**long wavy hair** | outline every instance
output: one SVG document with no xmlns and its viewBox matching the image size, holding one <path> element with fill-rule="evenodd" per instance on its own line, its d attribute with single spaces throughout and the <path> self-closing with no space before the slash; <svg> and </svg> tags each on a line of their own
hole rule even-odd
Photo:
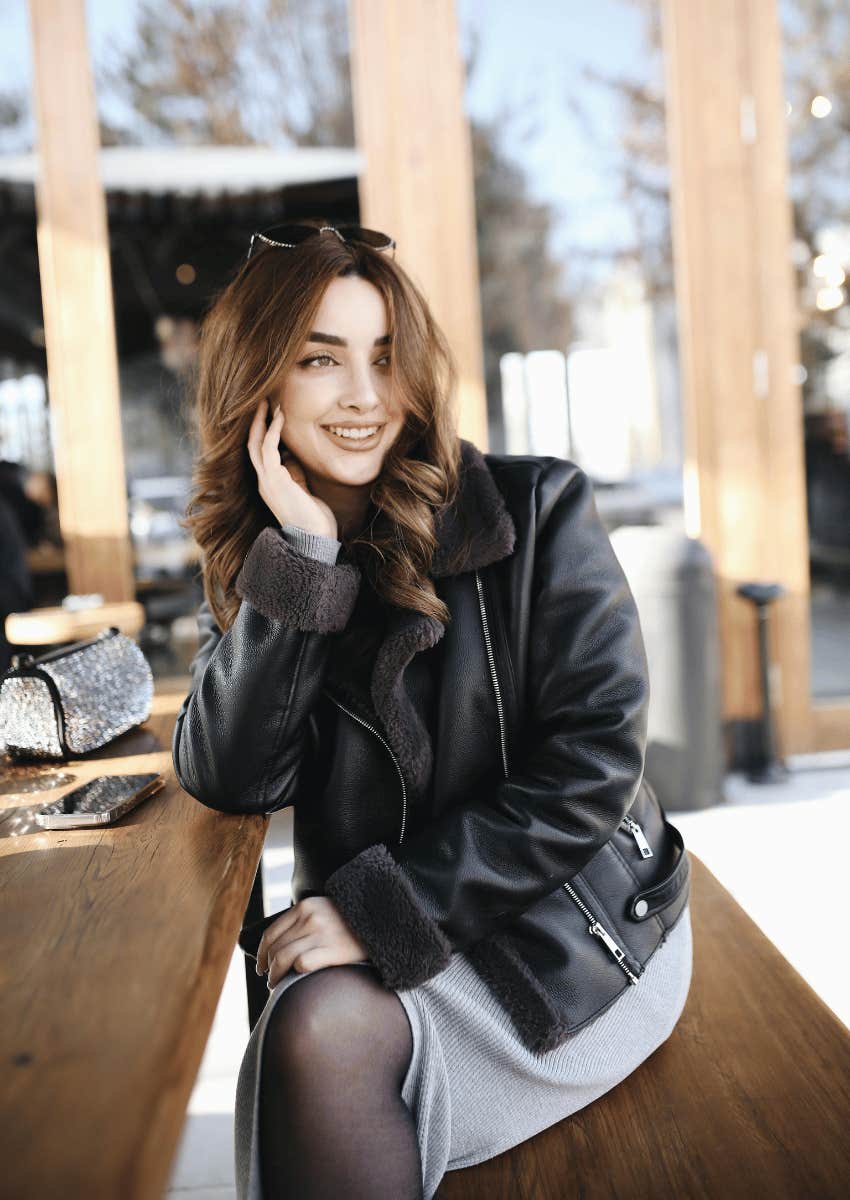
<svg viewBox="0 0 850 1200">
<path fill-rule="evenodd" d="M 449 608 L 437 597 L 429 572 L 436 546 L 435 516 L 457 498 L 461 457 L 455 410 L 457 368 L 447 342 L 424 297 L 405 271 L 387 253 L 328 234 L 312 237 L 293 248 L 263 248 L 241 264 L 211 300 L 203 317 L 192 382 L 196 451 L 191 493 L 183 523 L 200 547 L 205 598 L 222 632 L 234 622 L 240 601 L 233 585 L 250 547 L 263 528 L 278 522 L 259 495 L 257 476 L 247 451 L 248 430 L 260 399 L 268 396 L 291 368 L 312 326 L 327 285 L 337 276 L 357 274 L 377 287 L 385 302 L 391 339 L 390 386 L 406 415 L 405 425 L 385 456 L 381 471 L 370 490 L 371 518 L 359 535 L 343 542 L 383 600 L 449 622 Z M 308 223 L 332 224 L 320 218 Z"/>
</svg>

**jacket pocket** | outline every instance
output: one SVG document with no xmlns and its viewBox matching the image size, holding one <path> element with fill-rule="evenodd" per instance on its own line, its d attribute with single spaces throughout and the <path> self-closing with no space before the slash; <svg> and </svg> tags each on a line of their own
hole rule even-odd
<svg viewBox="0 0 850 1200">
<path fill-rule="evenodd" d="M 667 836 L 672 840 L 675 857 L 674 865 L 661 879 L 653 881 L 652 885 L 641 890 L 636 891 L 631 895 L 628 908 L 628 916 L 637 922 L 644 921 L 676 903 L 677 909 L 681 909 L 689 896 L 690 862 L 680 830 L 664 817 L 664 825 Z M 664 923 L 668 926 L 673 923 L 678 912 L 671 914 L 673 919 Z"/>
</svg>

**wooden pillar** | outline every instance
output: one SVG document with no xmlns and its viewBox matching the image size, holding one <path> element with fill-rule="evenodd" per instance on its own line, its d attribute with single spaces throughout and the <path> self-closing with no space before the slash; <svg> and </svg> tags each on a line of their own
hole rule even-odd
<svg viewBox="0 0 850 1200">
<path fill-rule="evenodd" d="M 791 257 L 792 217 L 787 185 L 786 122 L 778 12 L 775 0 L 662 0 L 667 76 L 667 115 L 685 428 L 685 514 L 688 533 L 702 538 L 712 551 L 718 575 L 725 717 L 733 750 L 760 708 L 756 627 L 752 605 L 734 595 L 736 585 L 745 580 L 779 581 L 789 593 L 772 607 L 772 652 L 777 703 L 774 712 L 784 753 L 811 749 L 811 727 L 808 558 L 802 401 L 792 368 L 798 357 L 799 325 Z"/>
<path fill-rule="evenodd" d="M 85 18 L 85 0 L 29 0 L 39 168 L 36 191 L 39 255 L 48 369 L 48 392 L 56 436 L 56 465 L 59 512 L 70 591 L 80 593 L 100 592 L 109 601 L 131 600 L 135 594 L 129 538 L 106 208 L 99 173 L 99 134 Z"/>
<path fill-rule="evenodd" d="M 350 0 L 351 59 L 356 141 L 367 163 L 359 185 L 361 222 L 388 232 L 397 240 L 396 258 L 424 293 L 455 354 L 459 369 L 459 432 L 486 451 L 488 440 L 480 308 L 471 143 L 464 107 L 464 78 L 454 0 Z"/>
</svg>

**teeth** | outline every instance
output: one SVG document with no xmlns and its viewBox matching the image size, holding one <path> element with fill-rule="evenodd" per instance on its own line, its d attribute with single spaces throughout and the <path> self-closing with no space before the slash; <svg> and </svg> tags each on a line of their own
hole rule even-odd
<svg viewBox="0 0 850 1200">
<path fill-rule="evenodd" d="M 355 440 L 362 440 L 372 436 L 381 426 L 373 426 L 361 430 L 349 429 L 345 429 L 338 427 L 325 427 L 337 436 Z"/>
</svg>

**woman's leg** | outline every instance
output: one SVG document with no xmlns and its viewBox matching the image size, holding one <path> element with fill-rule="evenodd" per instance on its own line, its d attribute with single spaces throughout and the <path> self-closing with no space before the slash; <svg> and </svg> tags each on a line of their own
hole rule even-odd
<svg viewBox="0 0 850 1200">
<path fill-rule="evenodd" d="M 264 1200 L 372 1200 L 384 1196 L 399 1200 L 422 1200 L 421 1164 L 415 1122 L 400 1094 L 414 1045 L 407 1015 L 395 992 L 384 987 L 371 967 L 340 965 L 309 972 L 277 999 L 265 1033 L 260 1080 L 259 1140 Z"/>
</svg>

